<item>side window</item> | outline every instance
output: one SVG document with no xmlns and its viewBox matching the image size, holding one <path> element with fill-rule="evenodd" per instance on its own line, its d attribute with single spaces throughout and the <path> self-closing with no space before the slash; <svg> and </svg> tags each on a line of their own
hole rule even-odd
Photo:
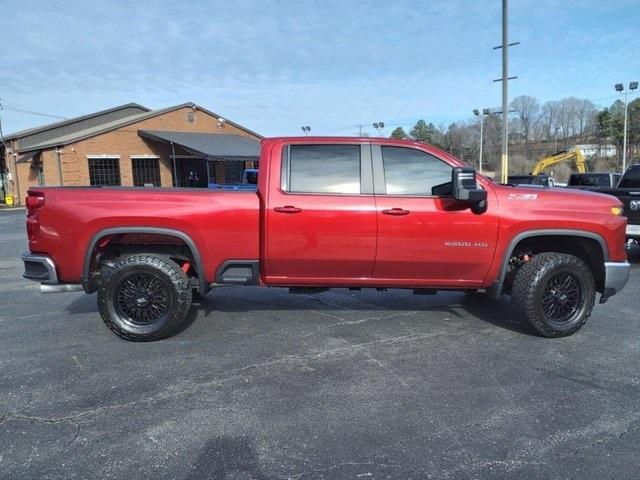
<svg viewBox="0 0 640 480">
<path fill-rule="evenodd" d="M 381 146 L 386 188 L 386 194 L 428 196 L 433 195 L 432 188 L 451 181 L 452 167 L 434 156 L 416 149 L 400 147 L 391 147 Z"/>
<path fill-rule="evenodd" d="M 294 193 L 322 193 L 345 194 L 360 194 L 360 174 L 360 145 L 290 145 L 288 149 L 288 160 L 284 164 L 285 170 L 283 174 L 283 190 Z"/>
</svg>

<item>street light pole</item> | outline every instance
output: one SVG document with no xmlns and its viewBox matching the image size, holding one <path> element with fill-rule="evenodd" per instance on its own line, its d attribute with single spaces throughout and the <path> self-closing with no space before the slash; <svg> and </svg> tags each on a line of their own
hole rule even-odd
<svg viewBox="0 0 640 480">
<path fill-rule="evenodd" d="M 632 91 L 638 88 L 638 81 L 634 81 L 629 83 L 629 88 L 627 92 L 624 88 L 624 85 L 620 83 L 614 86 L 615 90 L 621 93 L 624 91 L 624 113 L 623 136 L 623 142 L 622 165 L 622 172 L 623 174 L 626 170 L 627 139 L 628 110 L 628 92 L 629 91 Z"/>
<path fill-rule="evenodd" d="M 490 114 L 489 109 L 486 108 L 481 111 L 477 109 L 473 110 L 474 115 L 479 116 L 480 126 L 480 133 L 479 154 L 479 172 L 482 173 L 483 171 L 483 132 L 484 116 Z"/>
<path fill-rule="evenodd" d="M 481 116 L 480 117 L 480 136 L 479 157 L 479 171 L 482 175 L 483 169 L 483 131 L 484 115 L 483 115 Z"/>
<path fill-rule="evenodd" d="M 627 142 L 627 131 L 628 113 L 627 90 L 624 93 L 624 120 L 623 131 L 623 146 L 622 169 L 623 174 L 626 170 L 626 164 Z"/>
</svg>

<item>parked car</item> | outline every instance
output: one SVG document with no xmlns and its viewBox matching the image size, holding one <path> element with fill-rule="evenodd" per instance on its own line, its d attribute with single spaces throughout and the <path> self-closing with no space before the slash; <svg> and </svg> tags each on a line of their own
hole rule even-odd
<svg viewBox="0 0 640 480">
<path fill-rule="evenodd" d="M 491 298 L 510 293 L 516 316 L 528 320 L 542 336 L 563 337 L 578 331 L 591 315 L 597 291 L 602 303 L 625 287 L 629 274 L 624 242 L 626 223 L 619 200 L 609 196 L 573 190 L 517 188 L 491 182 L 440 149 L 419 142 L 392 139 L 304 137 L 263 139 L 256 192 L 200 189 L 88 188 L 30 188 L 27 200 L 27 227 L 30 251 L 24 254 L 25 277 L 42 282 L 41 291 L 97 291 L 99 311 L 106 325 L 123 339 L 139 341 L 154 340 L 174 334 L 186 325 L 194 290 L 203 296 L 209 289 L 229 285 L 255 285 L 290 288 L 292 292 L 314 293 L 331 287 L 412 289 L 416 293 L 434 293 L 438 290 L 485 291 Z"/>
<path fill-rule="evenodd" d="M 589 172 L 587 173 L 572 173 L 567 184 L 567 187 L 587 189 L 612 188 L 616 188 L 622 175 L 618 173 L 608 172 Z"/>
<path fill-rule="evenodd" d="M 539 174 L 537 175 L 510 175 L 508 178 L 508 183 L 515 186 L 522 185 L 530 185 L 545 186 L 549 187 L 555 186 L 554 179 L 544 174 Z"/>
<path fill-rule="evenodd" d="M 598 189 L 599 192 L 617 197 L 624 204 L 624 210 L 623 215 L 627 217 L 628 223 L 626 230 L 627 239 L 635 243 L 640 243 L 640 164 L 634 164 L 629 167 L 620 179 L 617 188 L 605 189 L 607 188 Z"/>
</svg>

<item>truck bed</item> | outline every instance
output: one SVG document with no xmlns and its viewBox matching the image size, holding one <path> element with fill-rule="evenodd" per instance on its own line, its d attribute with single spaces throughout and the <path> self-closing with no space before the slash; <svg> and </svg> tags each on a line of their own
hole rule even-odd
<svg viewBox="0 0 640 480">
<path fill-rule="evenodd" d="M 44 196 L 44 205 L 37 210 L 38 235 L 36 239 L 30 239 L 29 246 L 31 252 L 45 252 L 52 257 L 60 270 L 59 275 L 61 281 L 76 283 L 81 280 L 84 254 L 95 237 L 103 230 L 125 229 L 129 226 L 179 230 L 189 236 L 197 246 L 204 265 L 210 266 L 205 273 L 207 282 L 213 282 L 215 269 L 226 259 L 254 259 L 259 257 L 259 200 L 256 192 L 238 191 L 214 191 L 205 189 L 177 188 L 172 189 L 123 187 L 110 188 L 100 187 L 47 187 L 30 189 L 29 196 Z"/>
</svg>

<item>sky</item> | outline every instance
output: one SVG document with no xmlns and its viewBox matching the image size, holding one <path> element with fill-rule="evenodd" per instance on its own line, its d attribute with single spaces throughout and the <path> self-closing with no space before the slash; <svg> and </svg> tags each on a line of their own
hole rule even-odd
<svg viewBox="0 0 640 480">
<path fill-rule="evenodd" d="M 266 136 L 301 134 L 300 127 L 307 125 L 318 135 L 355 135 L 361 123 L 364 131 L 373 134 L 372 122 L 383 121 L 386 135 L 398 125 L 408 130 L 420 117 L 439 125 L 471 118 L 473 108 L 500 107 L 501 85 L 491 80 L 501 77 L 501 53 L 491 48 L 501 43 L 501 0 L 343 1 L 284 0 L 224 1 L 26 1 L 0 0 L 4 34 L 0 43 L 0 104 L 69 118 L 133 101 L 155 109 L 191 101 Z M 510 98 L 526 93 L 544 101 L 570 96 L 586 98 L 603 107 L 617 99 L 613 84 L 640 79 L 640 0 L 510 0 L 510 41 L 522 43 L 510 49 L 510 74 L 519 78 L 510 82 Z M 48 123 L 57 119 L 3 109 L 0 114 L 4 134 Z"/>
</svg>

